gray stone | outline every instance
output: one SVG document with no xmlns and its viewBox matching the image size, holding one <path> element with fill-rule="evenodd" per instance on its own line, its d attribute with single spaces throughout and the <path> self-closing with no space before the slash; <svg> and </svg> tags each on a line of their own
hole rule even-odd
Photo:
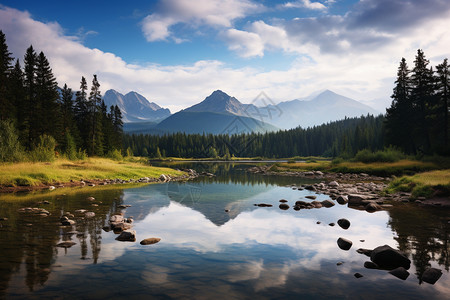
<svg viewBox="0 0 450 300">
<path fill-rule="evenodd" d="M 359 204 L 362 202 L 360 201 L 366 200 L 366 197 L 362 195 L 358 194 L 351 194 L 349 195 L 348 196 L 348 203 L 351 204 Z"/>
<path fill-rule="evenodd" d="M 349 240 L 341 237 L 337 240 L 337 243 L 340 249 L 347 251 L 348 250 L 352 247 L 352 241 Z"/>
<path fill-rule="evenodd" d="M 159 178 L 159 180 L 165 182 L 169 180 L 169 177 L 167 175 L 163 174 L 161 174 Z"/>
<path fill-rule="evenodd" d="M 340 227 L 344 229 L 348 229 L 350 226 L 350 221 L 344 218 L 340 219 L 337 222 Z"/>
<path fill-rule="evenodd" d="M 124 230 L 126 231 L 122 231 L 118 237 L 117 236 L 116 240 L 121 241 L 126 241 L 135 242 L 136 240 L 136 234 L 135 230 Z"/>
<path fill-rule="evenodd" d="M 339 187 L 339 183 L 335 181 L 332 181 L 328 183 L 328 186 L 333 187 Z"/>
</svg>

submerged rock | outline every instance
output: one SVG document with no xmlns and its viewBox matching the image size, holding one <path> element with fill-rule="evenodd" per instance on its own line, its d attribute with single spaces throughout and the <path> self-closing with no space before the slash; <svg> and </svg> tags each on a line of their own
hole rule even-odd
<svg viewBox="0 0 450 300">
<path fill-rule="evenodd" d="M 439 279 L 442 275 L 442 270 L 434 268 L 430 268 L 426 270 L 425 270 L 421 277 L 421 281 L 434 285 Z"/>
<path fill-rule="evenodd" d="M 337 243 L 340 249 L 347 251 L 348 250 L 352 247 L 352 241 L 349 240 L 341 237 L 337 240 Z"/>
<path fill-rule="evenodd" d="M 143 240 L 139 243 L 142 245 L 149 245 L 157 243 L 162 239 L 159 238 L 148 238 Z"/>
<path fill-rule="evenodd" d="M 387 273 L 389 273 L 396 277 L 400 279 L 405 280 L 409 277 L 410 273 L 404 268 L 403 267 L 399 267 L 397 268 L 392 270 Z"/>
<path fill-rule="evenodd" d="M 410 268 L 411 261 L 403 254 L 399 251 L 387 245 L 383 245 L 385 246 L 380 246 L 372 250 L 370 257 L 371 261 L 377 264 L 381 268 L 391 270 L 400 267 L 404 267 L 406 270 Z"/>
</svg>

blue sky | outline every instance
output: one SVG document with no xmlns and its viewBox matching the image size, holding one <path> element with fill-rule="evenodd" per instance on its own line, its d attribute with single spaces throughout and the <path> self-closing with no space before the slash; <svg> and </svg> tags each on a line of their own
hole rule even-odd
<svg viewBox="0 0 450 300">
<path fill-rule="evenodd" d="M 328 89 L 359 100 L 381 110 L 388 104 L 398 63 L 403 56 L 411 65 L 418 48 L 422 48 L 432 64 L 439 64 L 449 53 L 450 1 L 444 0 L 327 0 L 260 1 L 242 0 L 69 1 L 24 1 L 0 0 L 0 28 L 6 35 L 8 44 L 15 57 L 22 58 L 25 50 L 30 44 L 48 56 L 59 84 L 66 83 L 74 89 L 78 88 L 81 75 L 91 79 L 93 73 L 98 75 L 103 92 L 112 87 L 122 93 L 134 90 L 163 106 L 175 111 L 201 101 L 214 90 L 220 89 L 249 104 L 262 90 L 276 102 L 304 97 L 319 90 Z"/>
</svg>

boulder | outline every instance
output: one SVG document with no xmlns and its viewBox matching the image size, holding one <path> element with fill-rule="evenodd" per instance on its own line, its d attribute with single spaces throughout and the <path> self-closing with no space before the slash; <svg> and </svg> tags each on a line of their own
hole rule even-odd
<svg viewBox="0 0 450 300">
<path fill-rule="evenodd" d="M 426 270 L 425 270 L 421 277 L 421 281 L 434 285 L 439 279 L 442 275 L 442 271 L 439 269 L 434 268 L 430 268 Z"/>
<path fill-rule="evenodd" d="M 340 249 L 347 251 L 348 250 L 352 247 L 352 242 L 350 240 L 340 237 L 337 241 L 337 243 Z"/>
<path fill-rule="evenodd" d="M 365 210 L 370 213 L 375 212 L 382 209 L 380 205 L 379 205 L 374 202 L 372 202 L 368 203 L 365 207 Z"/>
<path fill-rule="evenodd" d="M 117 236 L 116 240 L 121 241 L 126 241 L 135 242 L 136 240 L 136 234 L 135 230 L 124 230 L 126 231 L 122 231 L 118 237 Z"/>
<path fill-rule="evenodd" d="M 405 280 L 408 278 L 410 274 L 409 273 L 406 269 L 402 267 L 397 267 L 399 268 L 394 269 L 388 272 L 391 274 L 396 277 L 400 279 Z"/>
<path fill-rule="evenodd" d="M 350 221 L 344 218 L 342 218 L 337 221 L 337 222 L 340 227 L 344 229 L 348 229 L 350 226 Z"/>
<path fill-rule="evenodd" d="M 285 210 L 289 209 L 289 205 L 284 203 L 281 203 L 279 206 L 280 209 Z"/>
<path fill-rule="evenodd" d="M 403 254 L 399 251 L 387 245 L 383 245 L 385 246 L 380 246 L 372 250 L 370 257 L 371 261 L 377 264 L 381 268 L 385 269 L 392 270 L 399 267 L 404 267 L 407 271 L 410 267 L 411 261 Z"/>
<path fill-rule="evenodd" d="M 164 174 L 161 174 L 159 178 L 159 180 L 165 182 L 169 180 L 168 176 Z"/>
<path fill-rule="evenodd" d="M 343 205 L 349 202 L 348 201 L 348 200 L 346 196 L 338 196 L 336 199 L 336 200 L 339 204 Z"/>
<path fill-rule="evenodd" d="M 330 200 L 325 200 L 321 202 L 322 206 L 327 207 L 327 208 L 331 207 L 335 205 L 334 202 L 333 202 Z"/>
<path fill-rule="evenodd" d="M 368 269 L 377 269 L 379 268 L 378 265 L 370 261 L 366 261 L 364 264 L 364 267 Z"/>
<path fill-rule="evenodd" d="M 332 181 L 328 183 L 328 186 L 333 187 L 338 187 L 339 185 L 339 183 L 335 181 Z"/>
<path fill-rule="evenodd" d="M 139 243 L 142 245 L 149 245 L 157 243 L 162 239 L 159 238 L 148 238 L 143 240 Z"/>
<path fill-rule="evenodd" d="M 359 205 L 362 202 L 360 201 L 366 200 L 366 197 L 362 195 L 356 194 L 349 194 L 348 197 L 348 202 L 350 205 L 355 204 Z"/>
<path fill-rule="evenodd" d="M 110 226 L 116 234 L 120 232 L 131 228 L 133 226 L 129 223 L 121 222 L 111 222 Z"/>
</svg>

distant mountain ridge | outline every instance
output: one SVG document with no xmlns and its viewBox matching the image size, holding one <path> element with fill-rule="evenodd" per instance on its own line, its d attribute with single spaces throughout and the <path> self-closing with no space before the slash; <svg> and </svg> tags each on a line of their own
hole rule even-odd
<svg viewBox="0 0 450 300">
<path fill-rule="evenodd" d="M 112 89 L 106 91 L 103 97 L 105 104 L 109 107 L 112 105 L 117 105 L 122 113 L 124 123 L 135 122 L 158 122 L 166 118 L 171 115 L 170 110 L 159 106 L 158 104 L 149 101 L 143 96 L 133 91 L 124 95 Z"/>
</svg>

